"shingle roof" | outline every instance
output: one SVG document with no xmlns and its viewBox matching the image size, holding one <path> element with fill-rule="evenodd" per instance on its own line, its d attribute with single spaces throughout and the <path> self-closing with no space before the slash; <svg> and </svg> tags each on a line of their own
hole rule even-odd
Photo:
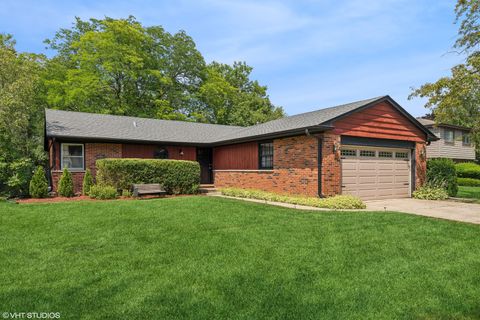
<svg viewBox="0 0 480 320">
<path fill-rule="evenodd" d="M 224 135 L 243 128 L 244 127 L 207 124 L 183 121 L 161 120 L 124 116 L 120 116 L 46 109 L 46 137 L 80 138 L 102 140 L 100 139 L 111 140 L 141 141 L 202 144 L 212 142 L 216 137 Z"/>
<path fill-rule="evenodd" d="M 46 137 L 105 140 L 134 141 L 172 143 L 207 144 L 212 144 L 245 139 L 270 135 L 317 126 L 328 126 L 330 121 L 345 114 L 383 99 L 392 99 L 387 96 L 383 96 L 300 114 L 287 117 L 248 127 L 229 126 L 178 121 L 149 119 L 123 116 L 118 116 L 46 109 Z M 428 135 L 428 130 L 423 127 Z M 414 118 L 408 115 L 414 122 Z"/>
<path fill-rule="evenodd" d="M 433 126 L 435 123 L 435 121 L 429 119 L 421 118 L 417 118 L 417 119 L 422 125 L 427 126 Z"/>
</svg>

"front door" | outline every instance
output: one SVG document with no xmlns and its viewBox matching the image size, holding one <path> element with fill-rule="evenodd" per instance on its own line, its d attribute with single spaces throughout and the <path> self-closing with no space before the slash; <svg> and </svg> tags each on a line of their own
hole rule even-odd
<svg viewBox="0 0 480 320">
<path fill-rule="evenodd" d="M 205 184 L 209 184 L 213 183 L 212 174 L 212 149 L 210 148 L 197 148 L 197 161 L 199 162 L 201 170 L 200 179 L 200 183 Z"/>
</svg>

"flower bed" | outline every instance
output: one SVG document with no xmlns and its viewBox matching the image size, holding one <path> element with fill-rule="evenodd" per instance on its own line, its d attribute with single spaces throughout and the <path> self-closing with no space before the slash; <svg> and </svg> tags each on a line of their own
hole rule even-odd
<svg viewBox="0 0 480 320">
<path fill-rule="evenodd" d="M 220 190 L 223 195 L 235 197 L 263 200 L 277 202 L 288 203 L 298 205 L 332 209 L 365 209 L 366 205 L 358 197 L 347 195 L 338 195 L 333 197 L 323 198 L 306 197 L 298 196 L 283 195 L 259 190 L 231 188 L 225 188 Z"/>
</svg>

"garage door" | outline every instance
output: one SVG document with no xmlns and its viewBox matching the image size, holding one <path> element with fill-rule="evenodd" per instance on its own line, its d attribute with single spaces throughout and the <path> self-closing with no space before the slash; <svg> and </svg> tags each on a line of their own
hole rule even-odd
<svg viewBox="0 0 480 320">
<path fill-rule="evenodd" d="M 375 199 L 381 199 L 409 197 L 410 193 L 411 168 L 410 163 L 410 150 L 406 149 L 397 149 L 349 146 L 342 146 L 341 152 L 342 160 L 342 193 L 354 195 L 366 200 Z"/>
</svg>

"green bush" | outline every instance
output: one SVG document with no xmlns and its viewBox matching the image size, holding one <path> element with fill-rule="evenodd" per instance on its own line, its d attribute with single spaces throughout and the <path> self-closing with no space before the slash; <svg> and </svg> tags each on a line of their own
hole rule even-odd
<svg viewBox="0 0 480 320">
<path fill-rule="evenodd" d="M 125 197 L 132 197 L 132 192 L 130 190 L 126 189 L 122 190 L 122 196 Z"/>
<path fill-rule="evenodd" d="M 457 173 L 458 177 L 465 178 L 467 178 L 480 179 L 480 165 L 472 162 L 468 162 L 464 163 L 457 163 L 455 166 Z"/>
<path fill-rule="evenodd" d="M 42 166 L 38 166 L 30 182 L 29 189 L 30 196 L 34 198 L 44 198 L 48 196 L 48 184 L 43 167 Z"/>
<path fill-rule="evenodd" d="M 72 177 L 70 172 L 65 168 L 59 181 L 58 186 L 58 193 L 60 196 L 67 197 L 73 197 L 74 195 L 74 186 Z"/>
<path fill-rule="evenodd" d="M 117 196 L 117 190 L 115 187 L 103 185 L 92 185 L 90 189 L 89 194 L 90 198 L 92 198 L 100 200 L 115 199 Z"/>
<path fill-rule="evenodd" d="M 467 186 L 476 187 L 480 187 L 480 179 L 466 178 L 459 178 L 461 177 L 457 178 L 457 182 L 459 186 Z"/>
<path fill-rule="evenodd" d="M 432 188 L 445 188 L 449 196 L 455 196 L 458 191 L 457 178 L 456 174 L 455 163 L 451 159 L 441 158 L 434 159 L 427 160 L 427 185 Z"/>
<path fill-rule="evenodd" d="M 89 169 L 87 169 L 84 175 L 82 185 L 82 194 L 85 195 L 89 195 L 90 190 L 93 185 L 94 185 L 93 178 Z"/>
<path fill-rule="evenodd" d="M 220 190 L 223 195 L 235 197 L 255 199 L 278 202 L 288 203 L 292 204 L 317 207 L 321 208 L 338 209 L 363 209 L 367 206 L 357 197 L 346 195 L 342 195 L 326 198 L 306 197 L 283 195 L 259 190 L 232 188 L 225 188 Z"/>
<path fill-rule="evenodd" d="M 447 199 L 449 195 L 445 189 L 441 187 L 435 187 L 427 185 L 417 189 L 417 190 L 413 192 L 413 197 L 417 199 L 430 200 L 443 200 Z"/>
<path fill-rule="evenodd" d="M 163 186 L 163 187 L 168 194 L 190 194 L 198 192 L 200 177 L 200 167 L 198 163 L 193 161 L 149 159 L 102 159 L 96 161 L 97 171 L 97 183 L 112 186 L 120 190 L 131 188 L 132 184 L 145 183 L 157 183 Z"/>
</svg>

